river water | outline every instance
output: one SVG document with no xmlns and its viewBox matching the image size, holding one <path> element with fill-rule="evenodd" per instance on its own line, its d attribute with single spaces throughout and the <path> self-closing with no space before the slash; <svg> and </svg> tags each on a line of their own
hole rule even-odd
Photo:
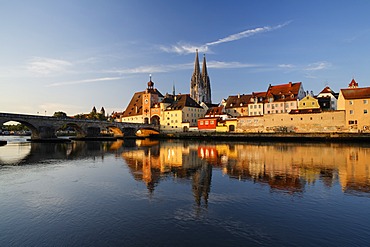
<svg viewBox="0 0 370 247">
<path fill-rule="evenodd" d="M 8 140 L 8 145 L 0 147 L 0 246 L 370 246 L 370 144 L 315 144 L 208 142 L 132 140 L 111 142 L 76 142 L 57 144 L 27 143 L 20 137 L 0 137 Z"/>
</svg>

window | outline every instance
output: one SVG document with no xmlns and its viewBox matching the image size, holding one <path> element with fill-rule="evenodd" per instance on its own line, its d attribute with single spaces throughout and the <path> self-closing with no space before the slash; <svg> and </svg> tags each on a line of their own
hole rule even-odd
<svg viewBox="0 0 370 247">
<path fill-rule="evenodd" d="M 353 101 L 351 99 L 349 102 L 349 105 L 353 105 Z"/>
<path fill-rule="evenodd" d="M 367 109 L 364 109 L 364 114 L 367 114 L 368 113 Z"/>
<path fill-rule="evenodd" d="M 354 110 L 350 110 L 350 114 L 353 115 L 354 114 Z"/>
<path fill-rule="evenodd" d="M 366 99 L 364 99 L 363 102 L 363 104 L 368 104 L 368 100 Z"/>
</svg>

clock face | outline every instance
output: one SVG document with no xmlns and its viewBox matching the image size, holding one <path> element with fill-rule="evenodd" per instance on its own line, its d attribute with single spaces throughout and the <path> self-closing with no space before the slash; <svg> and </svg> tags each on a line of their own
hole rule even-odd
<svg viewBox="0 0 370 247">
<path fill-rule="evenodd" d="M 148 104 L 148 99 L 146 99 L 144 100 L 145 104 Z"/>
</svg>

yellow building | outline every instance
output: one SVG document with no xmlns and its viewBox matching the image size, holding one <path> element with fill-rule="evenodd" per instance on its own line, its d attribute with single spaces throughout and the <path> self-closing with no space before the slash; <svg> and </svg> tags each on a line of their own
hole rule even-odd
<svg viewBox="0 0 370 247">
<path fill-rule="evenodd" d="M 360 88 L 358 86 L 354 79 L 353 79 L 349 85 L 349 88 L 345 89 L 341 89 L 338 100 L 338 110 L 345 110 L 346 125 L 350 131 L 370 131 L 370 87 Z"/>
<path fill-rule="evenodd" d="M 161 131 L 167 132 L 176 131 L 186 131 L 188 127 L 186 126 L 193 127 L 197 126 L 198 119 L 204 116 L 206 112 L 201 106 L 190 97 L 190 94 L 181 94 L 173 97 L 173 102 L 169 104 L 169 100 L 164 103 L 161 103 L 161 108 L 163 108 L 163 112 L 160 123 L 160 127 Z"/>
<path fill-rule="evenodd" d="M 320 107 L 318 100 L 309 95 L 306 96 L 298 102 L 298 109 L 319 109 Z"/>
</svg>

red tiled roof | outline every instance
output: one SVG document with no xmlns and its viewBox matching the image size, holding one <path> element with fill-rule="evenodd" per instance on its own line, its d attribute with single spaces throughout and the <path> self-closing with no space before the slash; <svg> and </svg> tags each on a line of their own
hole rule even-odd
<svg viewBox="0 0 370 247">
<path fill-rule="evenodd" d="M 273 86 L 269 86 L 266 96 L 267 97 L 266 101 L 268 101 L 268 98 L 273 97 L 275 102 L 276 101 L 288 101 L 297 100 L 298 93 L 302 83 L 300 82 L 294 83 L 290 82 L 287 84 L 282 84 Z"/>
<path fill-rule="evenodd" d="M 291 114 L 301 114 L 316 113 L 320 113 L 322 112 L 320 108 L 316 108 L 318 109 L 298 109 L 292 110 L 288 113 Z"/>
<path fill-rule="evenodd" d="M 143 92 L 136 92 L 132 98 L 129 104 L 124 112 L 123 111 L 122 117 L 124 117 L 142 115 L 142 95 L 145 93 Z"/>
<path fill-rule="evenodd" d="M 226 114 L 223 111 L 223 106 L 219 106 L 217 107 L 213 107 L 209 109 L 208 110 L 206 114 L 207 115 L 221 115 Z"/>
<path fill-rule="evenodd" d="M 179 95 L 176 95 L 175 99 L 174 97 L 174 102 L 169 106 L 165 109 L 168 110 L 181 110 L 185 107 L 191 107 L 198 108 L 202 108 L 195 100 L 190 97 L 190 94 L 183 94 Z"/>
<path fill-rule="evenodd" d="M 329 86 L 326 87 L 318 94 L 329 93 L 334 95 L 336 93 L 332 90 L 331 89 Z"/>
<path fill-rule="evenodd" d="M 358 87 L 358 84 L 353 78 L 349 85 L 350 88 L 357 87 Z"/>
<path fill-rule="evenodd" d="M 251 103 L 251 101 L 252 95 L 248 94 L 249 95 L 246 95 L 242 94 L 244 95 L 229 96 L 226 102 L 226 104 L 225 108 L 231 108 L 244 107 L 250 103 Z"/>
<path fill-rule="evenodd" d="M 366 99 L 370 98 L 370 87 L 367 87 L 363 88 L 353 88 L 341 89 L 342 94 L 345 99 Z"/>
</svg>

